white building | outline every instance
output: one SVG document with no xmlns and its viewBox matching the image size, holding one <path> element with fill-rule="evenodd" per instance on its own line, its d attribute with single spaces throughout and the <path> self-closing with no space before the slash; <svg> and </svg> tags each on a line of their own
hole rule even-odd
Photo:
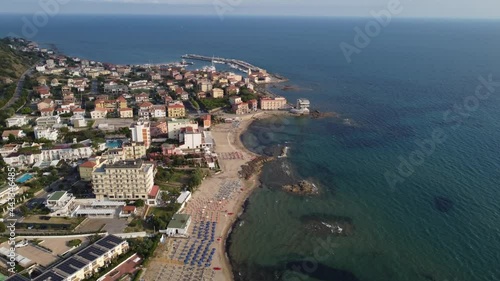
<svg viewBox="0 0 500 281">
<path fill-rule="evenodd" d="M 18 151 L 18 150 L 21 146 L 18 144 L 4 144 L 0 149 L 0 155 L 3 157 L 5 157 L 9 155 Z"/>
<path fill-rule="evenodd" d="M 113 235 L 108 235 L 92 244 L 70 257 L 59 263 L 55 266 L 46 270 L 39 276 L 31 280 L 34 281 L 46 281 L 50 280 L 55 281 L 64 281 L 85 280 L 90 278 L 102 268 L 108 265 L 119 256 L 125 253 L 129 250 L 129 245 L 127 241 Z M 20 276 L 20 274 L 17 274 L 6 280 L 26 280 L 25 278 Z"/>
<path fill-rule="evenodd" d="M 181 134 L 179 136 L 179 142 L 183 142 L 183 144 L 179 146 L 182 149 L 197 149 L 201 148 L 202 142 L 202 134 L 198 129 L 194 130 L 190 127 L 186 127 L 181 130 Z"/>
<path fill-rule="evenodd" d="M 16 116 L 6 119 L 6 123 L 7 127 L 11 127 L 18 126 L 20 127 L 25 125 L 28 124 L 28 119 L 25 117 L 27 116 Z"/>
<path fill-rule="evenodd" d="M 191 222 L 191 216 L 187 214 L 174 214 L 165 231 L 159 231 L 165 233 L 169 236 L 175 236 L 179 235 L 182 236 L 187 234 L 187 231 Z"/>
<path fill-rule="evenodd" d="M 62 146 L 51 149 L 41 151 L 43 161 L 64 160 L 70 160 L 70 161 L 88 158 L 93 155 L 93 149 L 89 146 L 85 146 L 76 148 L 72 148 L 66 145 L 62 145 Z"/>
<path fill-rule="evenodd" d="M 53 116 L 48 116 L 40 117 L 36 119 L 36 125 L 39 126 L 51 127 L 57 124 L 60 124 L 61 122 L 61 117 L 57 115 Z"/>
<path fill-rule="evenodd" d="M 176 202 L 179 204 L 181 204 L 180 208 L 178 212 L 182 211 L 185 206 L 190 199 L 191 197 L 191 192 L 189 191 L 183 191 L 178 197 Z"/>
<path fill-rule="evenodd" d="M 71 217 L 73 211 L 75 211 L 76 206 L 75 201 L 75 197 L 71 194 L 64 191 L 58 191 L 51 194 L 47 199 L 45 203 L 46 207 L 51 210 L 50 216 L 56 216 Z"/>
<path fill-rule="evenodd" d="M 301 99 L 297 99 L 297 102 L 296 109 L 308 109 L 310 105 L 310 101 L 308 99 L 300 98 Z"/>
<path fill-rule="evenodd" d="M 50 128 L 38 126 L 36 126 L 35 125 L 34 130 L 35 139 L 41 139 L 43 138 L 48 140 L 55 141 L 57 140 L 59 134 L 58 130 Z"/>
<path fill-rule="evenodd" d="M 73 115 L 70 119 L 70 123 L 76 128 L 82 128 L 87 126 L 87 122 L 86 122 L 85 118 L 79 115 Z"/>
<path fill-rule="evenodd" d="M 189 119 L 180 119 L 172 118 L 167 120 L 167 128 L 168 138 L 171 139 L 178 139 L 182 142 L 183 141 L 183 137 L 179 138 L 181 131 L 182 128 L 190 127 L 194 130 L 198 130 L 198 123 L 193 121 Z"/>
<path fill-rule="evenodd" d="M 132 141 L 135 142 L 144 143 L 146 149 L 150 147 L 151 143 L 150 123 L 145 121 L 138 121 L 130 128 Z"/>
<path fill-rule="evenodd" d="M 40 153 L 26 154 L 21 154 L 15 153 L 3 158 L 4 162 L 8 165 L 14 167 L 23 169 L 30 165 L 34 164 L 34 163 L 42 161 L 42 154 Z"/>
<path fill-rule="evenodd" d="M 113 163 L 109 163 L 106 161 L 94 169 L 92 173 L 92 183 L 95 195 L 98 200 L 134 200 L 141 199 L 146 201 L 154 185 L 154 181 L 155 169 L 154 164 L 146 163 L 141 160 L 134 160 L 132 161 L 120 161 Z"/>
<path fill-rule="evenodd" d="M 167 114 L 166 107 L 163 105 L 155 105 L 151 107 L 150 112 L 151 117 L 156 118 L 165 118 Z"/>
<path fill-rule="evenodd" d="M 90 112 L 92 120 L 93 119 L 105 119 L 107 115 L 107 110 L 103 109 L 95 109 L 95 110 Z"/>
</svg>

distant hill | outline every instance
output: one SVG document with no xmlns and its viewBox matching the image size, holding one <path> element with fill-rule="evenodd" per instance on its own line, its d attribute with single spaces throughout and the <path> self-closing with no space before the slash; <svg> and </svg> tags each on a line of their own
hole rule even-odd
<svg viewBox="0 0 500 281">
<path fill-rule="evenodd" d="M 22 74 L 38 60 L 38 59 L 33 53 L 29 52 L 23 52 L 19 50 L 14 49 L 9 46 L 10 42 L 8 38 L 0 39 L 0 85 L 5 83 L 6 80 L 10 79 L 13 81 L 17 81 Z"/>
</svg>

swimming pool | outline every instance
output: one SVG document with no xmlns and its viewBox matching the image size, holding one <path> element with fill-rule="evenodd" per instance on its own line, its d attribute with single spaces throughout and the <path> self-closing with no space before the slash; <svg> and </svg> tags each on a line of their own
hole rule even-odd
<svg viewBox="0 0 500 281">
<path fill-rule="evenodd" d="M 18 183 L 24 183 L 34 177 L 33 176 L 33 175 L 26 173 L 19 177 L 16 181 Z"/>
<path fill-rule="evenodd" d="M 122 141 L 120 140 L 109 140 L 111 141 L 106 141 L 106 147 L 109 148 L 113 149 L 114 148 L 121 148 L 122 146 Z"/>
</svg>

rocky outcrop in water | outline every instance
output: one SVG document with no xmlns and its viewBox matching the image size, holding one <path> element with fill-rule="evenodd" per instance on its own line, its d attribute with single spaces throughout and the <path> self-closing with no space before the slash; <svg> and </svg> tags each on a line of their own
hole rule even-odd
<svg viewBox="0 0 500 281">
<path fill-rule="evenodd" d="M 317 214 L 302 216 L 300 220 L 308 233 L 319 236 L 350 236 L 354 235 L 355 229 L 354 224 L 351 218 L 342 216 L 338 216 Z"/>
<path fill-rule="evenodd" d="M 337 113 L 333 112 L 321 112 L 318 110 L 311 110 L 309 116 L 314 119 L 330 117 L 338 117 L 339 115 Z"/>
<path fill-rule="evenodd" d="M 245 179 L 247 180 L 251 178 L 254 175 L 260 172 L 264 163 L 274 160 L 274 157 L 263 156 L 259 156 L 249 162 L 241 167 L 240 175 Z"/>
<path fill-rule="evenodd" d="M 303 180 L 295 184 L 287 184 L 282 186 L 282 189 L 288 192 L 293 193 L 299 195 L 315 195 L 319 194 L 319 190 L 315 185 L 310 182 Z"/>
</svg>

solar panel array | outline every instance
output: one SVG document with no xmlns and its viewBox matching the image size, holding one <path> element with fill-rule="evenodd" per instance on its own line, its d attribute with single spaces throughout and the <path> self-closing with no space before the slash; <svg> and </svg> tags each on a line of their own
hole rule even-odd
<svg viewBox="0 0 500 281">
<path fill-rule="evenodd" d="M 48 271 L 46 272 L 34 279 L 34 281 L 63 281 L 65 278 L 51 271 Z M 9 279 L 8 281 L 10 281 Z"/>
<path fill-rule="evenodd" d="M 24 277 L 20 275 L 15 275 L 7 279 L 7 281 L 29 281 L 29 279 L 27 279 Z"/>
<path fill-rule="evenodd" d="M 107 252 L 98 247 L 94 245 L 91 246 L 83 250 L 76 255 L 78 257 L 80 257 L 88 261 L 88 262 L 92 262 L 95 260 L 96 260 L 101 256 Z"/>
<path fill-rule="evenodd" d="M 83 262 L 79 260 L 75 257 L 71 257 L 62 263 L 56 266 L 55 269 L 60 270 L 68 274 L 69 275 L 73 274 L 86 266 L 86 263 Z"/>
<path fill-rule="evenodd" d="M 97 245 L 102 246 L 110 250 L 117 246 L 118 245 L 123 242 L 123 240 L 113 235 L 109 235 L 96 242 Z"/>
<path fill-rule="evenodd" d="M 124 240 L 113 235 L 108 235 L 82 250 L 70 258 L 60 263 L 51 269 L 46 271 L 41 275 L 31 280 L 34 281 L 62 281 L 66 279 L 66 277 L 71 275 L 82 269 L 103 255 L 122 243 Z M 6 281 L 28 281 L 30 280 L 18 274 L 7 279 Z"/>
</svg>

